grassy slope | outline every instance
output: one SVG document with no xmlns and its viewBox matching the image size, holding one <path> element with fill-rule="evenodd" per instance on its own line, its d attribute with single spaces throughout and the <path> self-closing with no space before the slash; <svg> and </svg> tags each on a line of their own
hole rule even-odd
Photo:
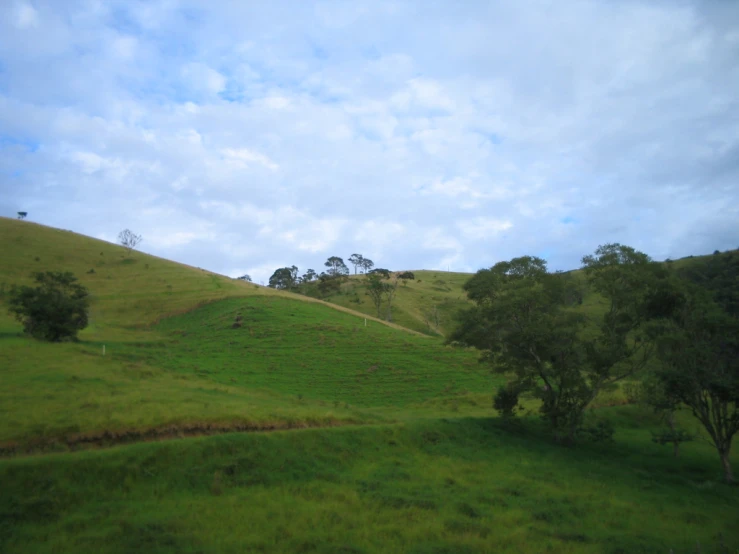
<svg viewBox="0 0 739 554">
<path fill-rule="evenodd" d="M 374 421 L 383 414 L 358 413 L 355 408 L 428 401 L 443 395 L 453 401 L 464 389 L 481 395 L 492 386 L 487 372 L 476 364 L 476 354 L 443 347 L 440 342 L 370 320 L 365 328 L 364 318 L 314 300 L 248 284 L 139 253 L 128 256 L 121 247 L 64 231 L 0 218 L 0 236 L 5 248 L 0 283 L 28 283 L 31 270 L 71 270 L 93 292 L 92 326 L 81 333 L 79 344 L 44 344 L 18 335 L 21 326 L 0 309 L 0 363 L 4 385 L 0 390 L 0 448 L 50 446 L 64 449 L 66 443 L 111 436 L 133 436 L 159 429 L 165 432 L 213 426 L 280 427 Z M 231 329 L 237 310 L 244 311 L 245 320 L 242 329 Z"/>
<path fill-rule="evenodd" d="M 470 306 L 463 288 L 464 283 L 471 278 L 473 274 L 438 271 L 413 270 L 416 280 L 403 282 L 399 287 L 393 305 L 393 321 L 401 326 L 431 335 L 446 335 L 454 328 L 456 312 Z M 370 298 L 366 295 L 362 281 L 363 277 L 352 275 L 347 283 L 343 284 L 340 291 L 328 295 L 324 299 L 328 302 L 373 316 L 377 315 L 376 309 Z M 582 271 L 574 270 L 567 274 L 581 286 L 584 293 L 583 305 L 578 309 L 592 316 L 599 316 L 606 305 L 603 299 L 590 291 Z M 705 262 L 710 255 L 683 258 L 670 263 L 676 269 Z M 438 320 L 430 316 L 435 307 L 438 313 Z M 386 307 L 383 303 L 382 314 L 384 319 Z"/>
<path fill-rule="evenodd" d="M 254 434 L 234 434 L 161 443 L 143 443 L 104 450 L 0 460 L 0 552 L 538 552 L 617 552 L 692 551 L 699 540 L 704 552 L 718 551 L 721 543 L 739 549 L 734 523 L 738 507 L 735 492 L 716 483 L 720 470 L 711 449 L 700 443 L 685 444 L 679 461 L 654 444 L 636 419 L 648 417 L 631 407 L 605 410 L 619 426 L 616 444 L 562 449 L 551 445 L 545 435 L 504 431 L 487 418 L 493 382 L 473 353 L 445 348 L 439 341 L 406 333 L 332 308 L 140 254 L 128 259 L 119 247 L 56 230 L 0 218 L 0 239 L 5 248 L 0 283 L 22 282 L 32 269 L 69 269 L 76 273 L 95 295 L 93 325 L 77 344 L 47 345 L 18 336 L 19 324 L 0 314 L 0 441 L 65 446 L 63 441 L 107 432 L 109 437 L 159 429 L 177 434 L 210 426 L 281 427 L 395 420 L 405 424 Z M 416 272 L 422 283 L 408 284 L 406 303 L 399 295 L 397 306 L 409 316 L 422 306 L 420 297 L 453 298 L 466 275 L 443 291 L 432 275 Z M 232 326 L 241 314 L 241 328 Z"/>
<path fill-rule="evenodd" d="M 416 280 L 401 281 L 393 305 L 393 322 L 422 333 L 433 335 L 444 335 L 454 327 L 454 315 L 459 309 L 469 306 L 468 301 L 462 287 L 472 274 L 435 271 L 418 270 L 413 272 Z M 362 281 L 363 277 L 352 275 L 348 281 L 342 285 L 341 290 L 325 297 L 327 302 L 356 310 L 371 316 L 378 315 L 370 297 L 366 295 Z M 438 312 L 438 323 L 429 315 L 435 308 Z M 385 317 L 386 306 L 383 301 L 381 316 Z"/>
<path fill-rule="evenodd" d="M 709 469 L 707 448 L 685 448 L 683 457 L 675 461 L 640 431 L 622 429 L 622 438 L 615 445 L 557 448 L 535 432 L 515 433 L 499 428 L 492 419 L 464 419 L 425 421 L 405 425 L 251 434 L 234 434 L 0 462 L 3 493 L 0 503 L 0 548 L 3 552 L 198 553 L 233 553 L 252 552 L 379 553 L 568 552 L 575 553 L 734 552 L 739 546 L 736 525 L 739 504 L 735 489 L 715 484 L 716 472 Z M 613 415 L 628 422 L 633 415 L 622 408 Z"/>
</svg>

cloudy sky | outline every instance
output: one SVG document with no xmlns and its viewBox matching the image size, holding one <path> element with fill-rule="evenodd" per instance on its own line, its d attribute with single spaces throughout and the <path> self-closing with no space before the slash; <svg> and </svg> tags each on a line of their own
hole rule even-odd
<svg viewBox="0 0 739 554">
<path fill-rule="evenodd" d="M 530 254 L 546 257 L 552 269 L 570 269 L 600 244 L 613 241 L 631 245 L 659 259 L 739 247 L 739 2 L 658 0 L 546 1 L 218 1 L 3 0 L 0 4 L 0 216 L 27 210 L 30 220 L 112 241 L 126 227 L 144 236 L 143 251 L 233 276 L 247 273 L 264 282 L 275 268 L 288 265 L 321 270 L 327 257 L 359 253 L 390 269 L 447 269 L 469 272 L 517 255 Z"/>
</svg>

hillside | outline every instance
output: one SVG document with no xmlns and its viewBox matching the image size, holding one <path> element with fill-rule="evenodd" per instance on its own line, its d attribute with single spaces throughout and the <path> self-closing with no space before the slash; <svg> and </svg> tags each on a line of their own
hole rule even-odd
<svg viewBox="0 0 739 554">
<path fill-rule="evenodd" d="M 399 286 L 392 307 L 392 321 L 404 327 L 433 336 L 447 336 L 456 324 L 455 314 L 471 305 L 463 288 L 464 284 L 471 278 L 473 274 L 438 271 L 414 270 L 415 280 L 403 280 Z M 350 275 L 348 280 L 342 284 L 339 290 L 325 295 L 320 295 L 315 285 L 301 287 L 301 292 L 308 295 L 320 297 L 327 302 L 373 316 L 377 315 L 376 308 L 367 294 L 362 275 Z M 593 316 L 598 315 L 604 307 L 602 299 L 590 289 L 581 270 L 576 269 L 562 273 L 563 278 L 572 280 L 581 294 L 582 303 L 578 309 Z M 737 254 L 737 250 L 716 254 L 688 257 L 663 262 L 677 271 L 688 271 L 693 267 L 699 268 L 715 258 L 724 259 Z M 381 316 L 386 318 L 386 305 L 383 304 Z M 501 260 L 490 260 L 487 266 L 491 266 Z"/>
<path fill-rule="evenodd" d="M 436 341 L 320 301 L 243 282 L 137 252 L 128 255 L 123 247 L 31 223 L 0 219 L 0 236 L 6 248 L 0 273 L 0 286 L 29 282 L 32 270 L 71 270 L 92 293 L 91 324 L 76 343 L 46 344 L 18 335 L 22 327 L 3 310 L 0 322 L 0 363 L 4 368 L 0 402 L 7 414 L 0 424 L 0 449 L 61 448 L 70 444 L 232 428 L 280 428 L 376 421 L 387 414 L 359 413 L 356 408 L 411 402 L 424 403 L 438 397 L 489 393 L 492 378 L 476 362 L 476 353 L 448 348 Z M 242 328 L 232 328 L 238 313 L 244 318 Z M 378 394 L 385 389 L 392 399 Z"/>
<path fill-rule="evenodd" d="M 685 445 L 678 460 L 649 437 L 660 421 L 648 410 L 627 402 L 617 390 L 601 397 L 587 418 L 606 418 L 617 427 L 616 442 L 566 448 L 553 444 L 529 400 L 520 425 L 507 426 L 491 415 L 491 394 L 505 378 L 491 375 L 475 351 L 446 347 L 442 340 L 365 317 L 366 304 L 347 301 L 345 308 L 239 281 L 137 252 L 129 256 L 121 247 L 69 232 L 0 218 L 0 242 L 4 246 L 0 287 L 29 282 L 33 270 L 72 270 L 93 293 L 92 324 L 75 343 L 48 344 L 29 339 L 0 304 L 0 551 L 12 553 L 175 553 L 308 552 L 325 553 L 656 552 L 725 552 L 739 548 L 735 517 L 739 504 L 734 489 L 721 485 L 714 450 L 699 441 Z M 418 271 L 415 281 L 399 288 L 394 321 L 429 334 L 422 312 L 428 300 L 444 307 L 445 318 L 465 302 L 460 289 L 467 275 Z M 586 293 L 581 309 L 597 310 L 599 299 Z M 350 279 L 344 299 L 360 296 Z M 680 420 L 692 426 L 690 414 L 683 410 Z"/>
</svg>

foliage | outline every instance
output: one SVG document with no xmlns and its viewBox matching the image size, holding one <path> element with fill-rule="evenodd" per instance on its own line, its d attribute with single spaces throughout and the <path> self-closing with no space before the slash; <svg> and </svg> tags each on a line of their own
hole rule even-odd
<svg viewBox="0 0 739 554">
<path fill-rule="evenodd" d="M 17 212 L 17 218 L 20 220 L 22 220 L 26 218 L 27 216 L 27 212 L 22 211 L 18 211 L 20 212 Z"/>
<path fill-rule="evenodd" d="M 331 277 L 339 277 L 347 275 L 349 271 L 342 258 L 335 256 L 331 256 L 324 264 L 328 269 L 326 273 Z"/>
<path fill-rule="evenodd" d="M 377 274 L 382 276 L 385 278 L 389 278 L 391 273 L 390 270 L 382 268 L 376 268 L 371 270 L 370 270 L 366 273 L 371 274 Z"/>
<path fill-rule="evenodd" d="M 702 425 L 719 455 L 727 483 L 734 480 L 729 456 L 734 435 L 739 431 L 739 319 L 721 308 L 713 299 L 709 291 L 690 284 L 684 284 L 683 300 L 669 316 L 653 327 L 653 332 L 658 338 L 658 357 L 661 363 L 657 375 L 669 398 L 674 398 L 687 405 Z"/>
<path fill-rule="evenodd" d="M 494 398 L 493 403 L 494 408 L 505 421 L 510 420 L 516 415 L 516 411 L 519 406 L 519 400 L 520 390 L 517 383 L 511 382 L 504 386 L 500 386 Z"/>
<path fill-rule="evenodd" d="M 318 276 L 318 289 L 323 296 L 325 296 L 339 291 L 341 286 L 343 275 L 335 275 L 323 272 Z"/>
<path fill-rule="evenodd" d="M 540 411 L 549 423 L 557 440 L 574 441 L 582 422 L 584 411 L 604 387 L 636 373 L 646 364 L 652 351 L 650 342 L 637 333 L 645 318 L 643 304 L 653 297 L 647 294 L 654 269 L 647 256 L 628 247 L 614 244 L 599 247 L 594 256 L 586 256 L 583 261 L 590 284 L 609 302 L 609 309 L 596 327 L 589 323 L 584 315 L 569 309 L 578 300 L 573 295 L 573 284 L 569 278 L 548 272 L 544 259 L 527 256 L 516 258 L 479 271 L 463 287 L 476 306 L 461 313 L 457 329 L 449 339 L 471 345 L 483 350 L 483 358 L 491 362 L 495 371 L 514 375 L 516 388 L 529 391 L 541 400 Z"/>
<path fill-rule="evenodd" d="M 143 237 L 134 233 L 130 229 L 125 229 L 119 233 L 118 238 L 118 242 L 127 249 L 128 253 L 129 253 L 139 245 L 143 241 Z"/>
<path fill-rule="evenodd" d="M 294 266 L 279 268 L 270 276 L 268 286 L 272 288 L 287 290 L 292 290 L 297 285 L 298 267 Z"/>
<path fill-rule="evenodd" d="M 252 282 L 252 279 L 250 275 L 246 274 L 243 275 L 238 277 L 237 276 L 237 280 L 241 280 L 247 282 Z"/>
<path fill-rule="evenodd" d="M 348 260 L 354 267 L 354 273 L 357 274 L 357 269 L 358 267 L 362 268 L 363 266 L 364 259 L 362 255 L 361 254 L 357 254 L 355 253 L 350 256 Z"/>
<path fill-rule="evenodd" d="M 363 258 L 361 263 L 361 267 L 363 271 L 363 273 L 367 273 L 368 272 L 374 267 L 374 263 L 371 259 L 365 258 Z"/>
<path fill-rule="evenodd" d="M 33 277 L 38 286 L 13 286 L 8 295 L 9 311 L 23 324 L 24 332 L 38 339 L 54 342 L 76 338 L 78 332 L 88 325 L 88 313 L 90 302 L 88 290 L 80 284 L 71 272 L 48 272 L 34 272 Z"/>
<path fill-rule="evenodd" d="M 584 425 L 579 429 L 578 436 L 584 440 L 590 442 L 612 442 L 616 430 L 610 420 L 606 419 L 599 419 L 593 423 Z"/>
<path fill-rule="evenodd" d="M 413 272 L 409 271 L 405 271 L 398 274 L 398 278 L 404 280 L 415 280 L 415 275 Z"/>
<path fill-rule="evenodd" d="M 563 310 L 561 280 L 546 271 L 546 262 L 540 258 L 525 256 L 496 264 L 493 268 L 481 270 L 469 280 L 464 289 L 476 305 L 462 315 L 460 326 L 450 338 L 483 349 L 483 357 L 492 363 L 494 371 L 514 375 L 512 386 L 519 391 L 529 391 L 542 400 L 540 411 L 548 421 L 557 439 L 562 439 L 567 433 L 569 440 L 573 440 L 582 418 L 582 411 L 594 395 L 583 372 L 584 350 L 578 336 L 585 323 L 583 316 Z"/>
<path fill-rule="evenodd" d="M 312 282 L 317 278 L 317 274 L 315 270 L 313 269 L 308 269 L 301 278 L 300 280 L 301 284 L 304 284 Z"/>
<path fill-rule="evenodd" d="M 390 286 L 387 281 L 388 277 L 379 272 L 371 272 L 365 276 L 364 281 L 366 293 L 371 298 L 372 302 L 376 309 L 377 317 L 381 319 L 381 308 L 383 299 L 386 293 L 386 289 Z"/>
</svg>

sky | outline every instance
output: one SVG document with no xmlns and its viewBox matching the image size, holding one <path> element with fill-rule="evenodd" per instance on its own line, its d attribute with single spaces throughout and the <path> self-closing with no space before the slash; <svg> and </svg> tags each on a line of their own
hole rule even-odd
<svg viewBox="0 0 739 554">
<path fill-rule="evenodd" d="M 575 268 L 602 243 L 620 242 L 661 260 L 739 247 L 739 2 L 662 0 L 352 1 L 4 0 L 0 4 L 0 216 L 28 211 L 28 220 L 115 242 L 119 231 L 128 228 L 144 237 L 139 250 L 234 277 L 246 273 L 264 283 L 276 268 L 293 265 L 322 271 L 327 257 L 359 254 L 390 270 L 432 269 L 471 272 L 523 254 L 544 257 L 552 270 Z"/>
</svg>

